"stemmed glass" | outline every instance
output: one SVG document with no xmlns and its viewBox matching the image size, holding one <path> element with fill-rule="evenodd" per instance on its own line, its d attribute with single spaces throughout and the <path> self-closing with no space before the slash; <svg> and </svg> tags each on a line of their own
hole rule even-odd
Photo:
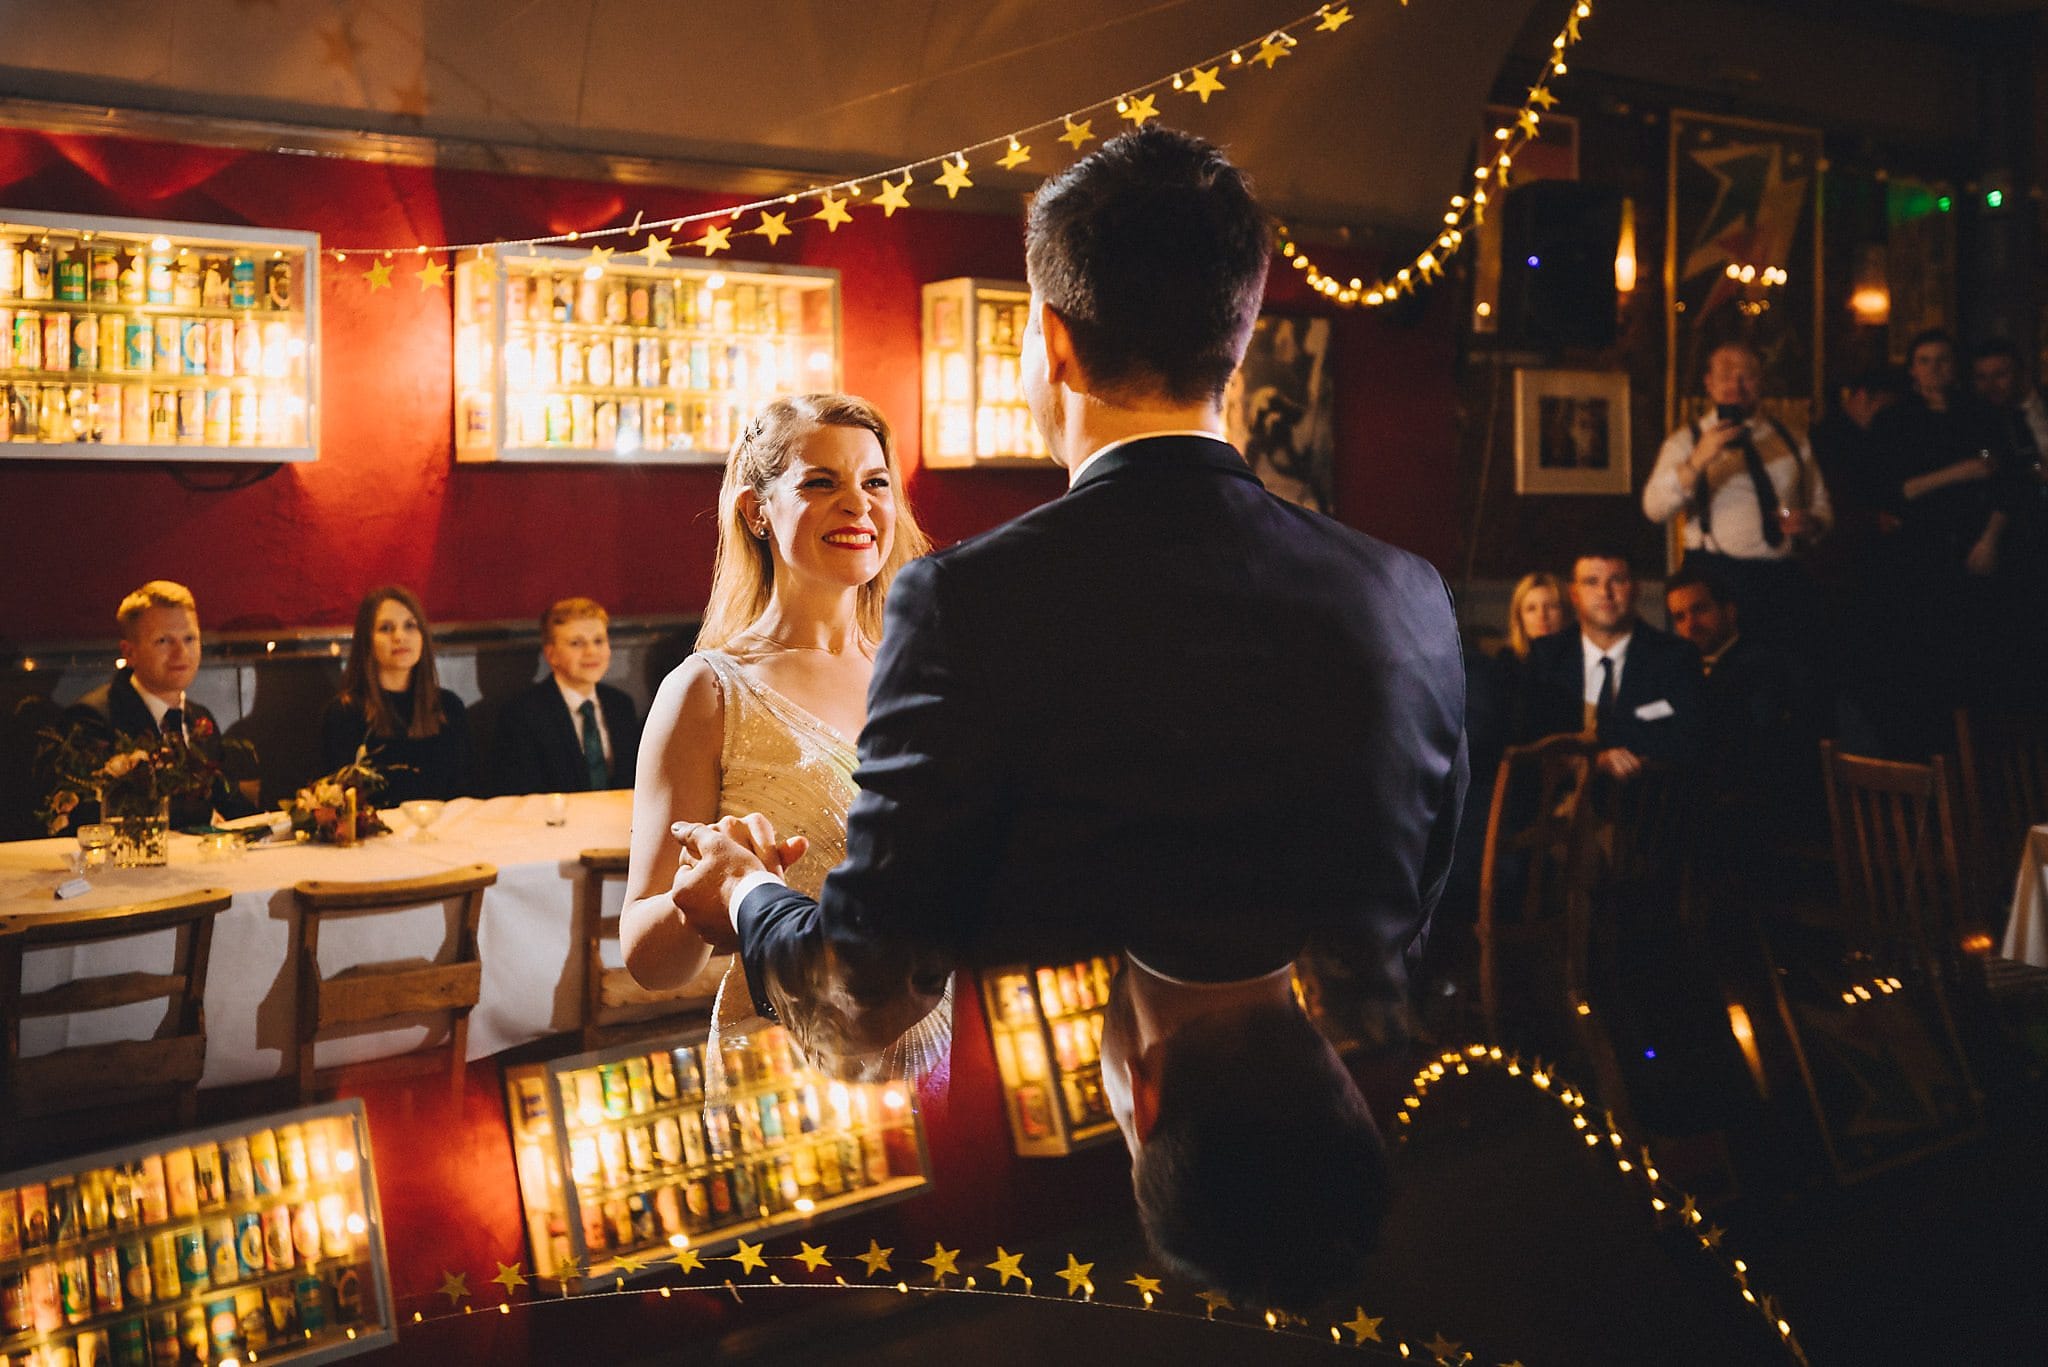
<svg viewBox="0 0 2048 1367">
<path fill-rule="evenodd" d="M 440 816 L 445 806 L 444 801 L 431 799 L 413 799 L 402 803 L 400 809 L 416 829 L 412 839 L 418 843 L 438 840 L 429 829 Z"/>
</svg>

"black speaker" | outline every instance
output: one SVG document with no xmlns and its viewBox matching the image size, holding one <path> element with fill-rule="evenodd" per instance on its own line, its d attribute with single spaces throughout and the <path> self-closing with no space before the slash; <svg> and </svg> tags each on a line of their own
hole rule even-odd
<svg viewBox="0 0 2048 1367">
<path fill-rule="evenodd" d="M 1502 210 L 1502 262 L 1499 285 L 1498 330 L 1503 345 L 1530 348 L 1574 347 L 1599 348 L 1614 343 L 1618 302 L 1613 269 L 1621 222 L 1621 196 L 1617 191 L 1563 180 L 1542 180 L 1511 189 Z"/>
</svg>

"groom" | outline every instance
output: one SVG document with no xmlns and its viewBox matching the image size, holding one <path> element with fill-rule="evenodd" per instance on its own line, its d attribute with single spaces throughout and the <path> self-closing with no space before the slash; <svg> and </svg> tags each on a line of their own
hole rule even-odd
<svg viewBox="0 0 2048 1367">
<path fill-rule="evenodd" d="M 677 828 L 686 853 L 672 895 L 682 918 L 714 944 L 738 947 L 757 1008 L 843 1055 L 880 1049 L 932 1008 L 953 968 L 1123 952 L 1103 1046 L 1105 1089 L 1132 1152 L 1139 1213 L 1156 1251 L 1181 1274 L 1266 1305 L 1306 1307 L 1354 1287 L 1386 1204 L 1385 1166 L 1371 1117 L 1343 1065 L 1294 1004 L 1288 969 L 1313 935 L 1394 995 L 1443 883 L 1465 782 L 1460 643 L 1446 586 L 1426 562 L 1267 494 L 1221 433 L 1220 401 L 1261 309 L 1270 228 L 1241 174 L 1210 144 L 1153 127 L 1115 139 L 1037 192 L 1025 232 L 1032 305 L 1023 343 L 1024 387 L 1053 457 L 1071 473 L 1067 495 L 987 534 L 908 565 L 894 583 L 873 677 L 845 858 L 812 903 L 775 878 L 800 853 L 757 818 Z M 680 925 L 644 927 L 656 942 Z"/>
</svg>

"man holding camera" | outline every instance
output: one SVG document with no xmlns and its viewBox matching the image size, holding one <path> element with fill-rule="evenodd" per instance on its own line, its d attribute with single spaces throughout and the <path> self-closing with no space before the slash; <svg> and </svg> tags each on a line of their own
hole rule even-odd
<svg viewBox="0 0 2048 1367">
<path fill-rule="evenodd" d="M 1811 626 L 1813 593 L 1797 561 L 1798 553 L 1829 530 L 1833 519 L 1827 491 L 1805 441 L 1759 410 L 1763 364 L 1757 352 L 1744 342 L 1725 342 L 1710 352 L 1703 385 L 1715 414 L 1680 427 L 1666 438 L 1642 497 L 1648 519 L 1663 525 L 1684 514 L 1685 563 L 1719 576 L 1740 605 L 1745 633 L 1778 646 L 1795 647 Z"/>
</svg>

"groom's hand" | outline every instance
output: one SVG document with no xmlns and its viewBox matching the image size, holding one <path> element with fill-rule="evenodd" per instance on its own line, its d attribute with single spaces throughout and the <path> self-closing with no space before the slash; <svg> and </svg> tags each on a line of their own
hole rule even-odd
<svg viewBox="0 0 2048 1367">
<path fill-rule="evenodd" d="M 764 816 L 753 814 L 743 820 L 727 817 L 712 825 L 677 823 L 672 830 L 683 850 L 670 896 L 687 924 L 718 952 L 729 952 L 737 947 L 730 911 L 733 893 L 748 875 L 764 872 L 777 877 L 807 851 L 807 841 L 801 836 L 782 842 Z"/>
</svg>

